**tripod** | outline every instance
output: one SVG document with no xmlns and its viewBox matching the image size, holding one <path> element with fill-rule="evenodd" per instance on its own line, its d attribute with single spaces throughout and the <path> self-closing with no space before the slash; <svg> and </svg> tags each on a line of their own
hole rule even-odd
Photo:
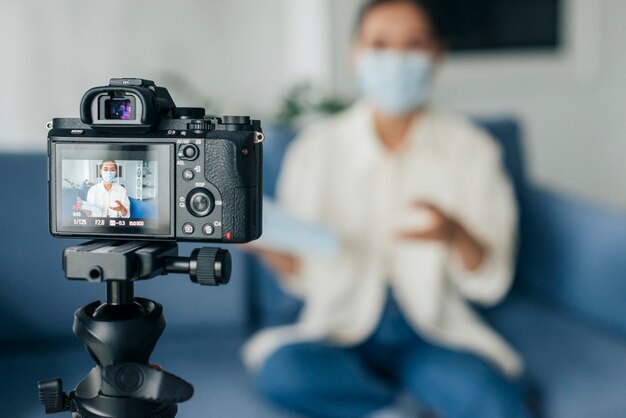
<svg viewBox="0 0 626 418">
<path fill-rule="evenodd" d="M 76 310 L 73 331 L 83 342 L 96 365 L 70 394 L 64 394 L 62 380 L 58 378 L 43 380 L 38 383 L 39 395 L 46 413 L 72 411 L 72 418 L 174 418 L 178 409 L 177 404 L 192 398 L 194 388 L 188 382 L 149 363 L 149 357 L 166 325 L 162 306 L 153 300 L 134 297 L 134 280 L 143 280 L 170 273 L 188 273 L 193 282 L 204 285 L 216 285 L 229 283 L 231 268 L 231 258 L 228 251 L 216 248 L 203 248 L 194 250 L 190 257 L 178 257 L 178 244 L 171 242 L 90 241 L 63 251 L 63 268 L 68 279 L 107 283 L 106 302 L 96 301 Z"/>
</svg>

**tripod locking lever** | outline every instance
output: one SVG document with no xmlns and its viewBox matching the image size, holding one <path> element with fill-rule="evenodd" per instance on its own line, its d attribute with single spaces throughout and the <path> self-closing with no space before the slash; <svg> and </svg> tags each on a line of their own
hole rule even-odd
<svg viewBox="0 0 626 418">
<path fill-rule="evenodd" d="M 159 402 L 176 403 L 183 402 L 191 398 L 193 394 L 193 386 L 184 380 L 170 373 L 152 368 L 144 364 L 127 362 L 104 367 L 102 371 L 102 384 L 101 391 L 103 395 L 116 396 L 125 396 L 138 399 Z"/>
<path fill-rule="evenodd" d="M 38 387 L 40 403 L 42 403 L 45 408 L 45 412 L 46 414 L 69 411 L 70 407 L 68 397 L 63 391 L 62 379 L 58 378 L 52 378 L 50 379 L 42 380 L 38 382 Z"/>
</svg>

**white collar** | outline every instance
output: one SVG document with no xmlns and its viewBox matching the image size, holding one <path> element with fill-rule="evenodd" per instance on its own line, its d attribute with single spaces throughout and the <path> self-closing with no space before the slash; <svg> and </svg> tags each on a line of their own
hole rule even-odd
<svg viewBox="0 0 626 418">
<path fill-rule="evenodd" d="M 350 147 L 354 147 L 359 151 L 353 153 L 354 158 L 353 163 L 358 167 L 368 167 L 383 159 L 391 157 L 401 157 L 408 154 L 412 155 L 416 152 L 424 153 L 428 150 L 431 137 L 429 133 L 433 124 L 433 111 L 429 108 L 413 121 L 407 133 L 408 141 L 404 149 L 394 152 L 390 152 L 384 148 L 376 132 L 373 117 L 373 111 L 370 105 L 358 100 L 347 112 L 347 127 L 351 131 L 346 133 Z"/>
</svg>

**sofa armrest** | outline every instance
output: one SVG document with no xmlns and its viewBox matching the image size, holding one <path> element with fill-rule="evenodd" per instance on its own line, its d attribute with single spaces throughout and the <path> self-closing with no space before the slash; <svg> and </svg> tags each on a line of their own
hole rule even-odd
<svg viewBox="0 0 626 418">
<path fill-rule="evenodd" d="M 529 187 L 522 195 L 521 237 L 518 272 L 520 287 L 584 319 L 618 331 L 626 336 L 626 216 L 590 203 L 568 197 L 537 187 Z"/>
</svg>

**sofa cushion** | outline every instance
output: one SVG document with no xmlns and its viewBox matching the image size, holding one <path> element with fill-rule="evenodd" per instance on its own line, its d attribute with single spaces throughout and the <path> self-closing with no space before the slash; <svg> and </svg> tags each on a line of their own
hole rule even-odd
<svg viewBox="0 0 626 418">
<path fill-rule="evenodd" d="M 502 152 L 503 164 L 513 183 L 515 190 L 518 195 L 525 187 L 526 178 L 525 169 L 525 157 L 522 140 L 523 133 L 521 127 L 516 118 L 512 117 L 503 117 L 499 118 L 481 118 L 475 119 L 475 122 L 492 136 L 501 148 Z"/>
<path fill-rule="evenodd" d="M 602 331 L 584 322 L 577 321 L 568 316 L 541 303 L 522 296 L 517 295 L 509 298 L 506 303 L 490 311 L 487 316 L 497 329 L 520 351 L 526 362 L 529 379 L 536 384 L 542 396 L 545 416 L 551 418 L 624 417 L 626 412 L 626 398 L 624 390 L 626 386 L 626 341 L 620 338 Z"/>
<path fill-rule="evenodd" d="M 598 326 L 620 333 L 626 339 L 626 216 L 620 213 L 533 186 L 526 188 L 524 193 L 521 229 L 521 240 L 518 274 L 522 279 L 519 284 L 527 291 L 553 305 L 575 316 L 593 322 Z"/>
</svg>

